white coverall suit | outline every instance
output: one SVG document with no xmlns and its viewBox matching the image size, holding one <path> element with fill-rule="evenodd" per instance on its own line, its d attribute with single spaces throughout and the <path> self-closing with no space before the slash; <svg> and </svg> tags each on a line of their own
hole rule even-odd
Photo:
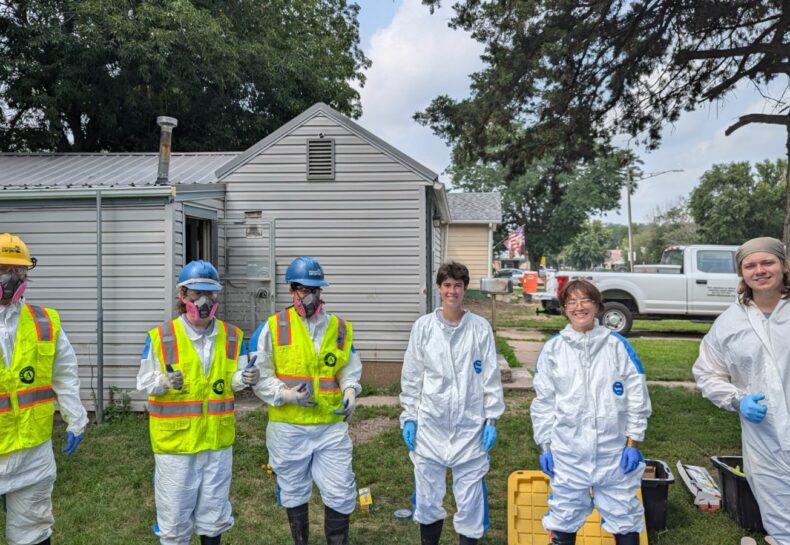
<svg viewBox="0 0 790 545">
<path fill-rule="evenodd" d="M 47 441 L 35 447 L 19 450 L 0 456 L 0 494 L 6 495 L 6 537 L 9 545 L 28 545 L 40 543 L 52 534 L 53 518 L 51 496 L 56 475 L 56 465 L 51 441 Z M 87 413 L 80 400 L 79 393 L 80 387 L 76 355 L 65 333 L 61 327 L 53 366 L 52 387 L 56 394 L 62 418 L 68 423 L 67 430 L 76 436 L 83 433 L 88 423 Z M 20 312 L 23 302 L 0 306 L 0 348 L 6 367 L 11 365 Z"/>
<path fill-rule="evenodd" d="M 504 411 L 504 402 L 493 332 L 487 320 L 467 310 L 458 325 L 450 325 L 440 316 L 441 308 L 432 313 L 422 316 L 413 325 L 402 371 L 400 400 L 403 410 L 400 418 L 401 426 L 408 421 L 416 421 L 415 449 L 409 453 L 415 469 L 415 506 L 413 521 L 422 524 L 431 524 L 447 516 L 443 503 L 447 467 L 453 471 L 453 492 L 457 508 L 453 521 L 455 533 L 474 539 L 480 539 L 488 527 L 487 491 L 484 478 L 489 469 L 489 458 L 482 445 L 482 433 L 487 419 L 498 419 Z"/>
<path fill-rule="evenodd" d="M 157 534 L 162 545 L 188 545 L 193 531 L 198 534 L 212 537 L 229 531 L 234 523 L 229 496 L 232 472 L 232 447 L 219 450 L 206 450 L 192 454 L 155 454 L 155 468 L 154 483 L 157 514 Z M 160 384 L 161 368 L 157 355 L 150 348 L 150 337 L 147 337 L 137 378 L 137 389 L 151 395 L 163 395 L 167 390 Z M 206 332 L 200 333 L 181 315 L 185 330 L 200 358 L 204 375 L 209 375 L 213 358 L 217 332 L 216 321 L 212 321 Z M 245 388 L 241 375 L 247 364 L 246 348 L 243 343 L 238 362 L 238 370 L 232 377 L 232 388 L 234 392 Z"/>
<path fill-rule="evenodd" d="M 352 469 L 352 444 L 346 421 L 328 424 L 304 425 L 270 421 L 267 426 L 266 439 L 269 456 L 269 463 L 277 477 L 278 501 L 283 507 L 292 508 L 300 506 L 308 502 L 312 492 L 312 482 L 316 482 L 324 505 L 344 515 L 353 512 L 357 499 L 355 476 Z M 276 376 L 272 352 L 272 337 L 266 320 L 250 338 L 250 350 L 257 350 L 257 364 L 261 370 L 261 378 L 253 388 L 256 395 L 267 404 L 278 406 L 283 405 L 282 392 L 288 387 Z M 361 393 L 360 379 L 362 372 L 362 363 L 352 344 L 349 361 L 335 376 L 342 393 L 348 388 L 353 388 L 357 396 Z M 323 309 L 309 318 L 301 318 L 310 334 L 316 353 L 320 352 L 323 337 L 329 323 L 329 316 Z"/>
<path fill-rule="evenodd" d="M 550 448 L 553 456 L 555 476 L 551 482 L 552 493 L 548 501 L 549 509 L 542 519 L 544 529 L 572 533 L 579 531 L 595 504 L 603 519 L 603 529 L 613 534 L 640 533 L 643 528 L 643 508 L 637 496 L 645 466 L 643 461 L 636 470 L 627 474 L 619 467 L 627 436 L 636 441 L 643 441 L 651 406 L 644 373 L 640 360 L 627 340 L 596 323 L 593 329 L 584 333 L 576 331 L 569 325 L 544 345 L 537 362 L 534 383 L 536 397 L 531 406 L 531 415 L 535 442 L 543 449 Z"/>
<path fill-rule="evenodd" d="M 764 393 L 766 398 L 759 403 L 768 407 L 765 417 L 760 423 L 752 423 L 741 416 L 742 444 L 745 476 L 759 505 L 764 527 L 781 545 L 790 545 L 790 300 L 781 300 L 768 318 L 754 305 L 734 304 L 718 317 L 701 343 L 699 357 L 693 367 L 693 374 L 704 396 L 718 406 L 730 411 L 737 411 L 741 398 L 747 394 Z"/>
</svg>

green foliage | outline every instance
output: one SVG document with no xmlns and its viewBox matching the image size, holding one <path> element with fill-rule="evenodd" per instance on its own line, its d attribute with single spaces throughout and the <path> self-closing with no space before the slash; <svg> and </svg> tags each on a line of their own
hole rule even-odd
<svg viewBox="0 0 790 545">
<path fill-rule="evenodd" d="M 158 149 L 157 115 L 171 115 L 179 120 L 173 148 L 180 151 L 243 150 L 319 100 L 355 118 L 362 112 L 354 82 L 364 84 L 363 71 L 370 63 L 359 48 L 358 6 L 343 0 L 288 0 L 219 2 L 207 0 L 166 0 L 151 2 L 116 0 L 4 1 L 0 18 L 0 151 L 48 150 L 67 151 L 154 151 Z"/>
<path fill-rule="evenodd" d="M 522 367 L 521 363 L 518 360 L 513 350 L 507 342 L 505 338 L 498 336 L 495 337 L 496 348 L 497 352 L 503 356 L 508 363 L 511 368 L 515 368 Z"/>
<path fill-rule="evenodd" d="M 607 256 L 607 252 L 610 248 L 609 244 L 611 237 L 611 232 L 598 220 L 584 223 L 582 231 L 575 235 L 571 242 L 564 247 L 560 256 L 560 261 L 577 270 L 589 270 L 602 265 Z"/>
<path fill-rule="evenodd" d="M 697 225 L 691 218 L 687 199 L 680 199 L 675 205 L 663 210 L 657 208 L 650 223 L 638 226 L 634 235 L 634 245 L 636 253 L 636 263 L 659 263 L 663 252 L 668 246 L 693 244 L 700 241 Z M 627 238 L 621 247 L 625 250 L 624 255 L 627 255 Z"/>
<path fill-rule="evenodd" d="M 787 161 L 779 160 L 772 162 L 766 160 L 752 167 L 747 161 L 715 165 L 703 174 L 699 185 L 693 191 L 688 205 L 698 227 L 701 242 L 717 244 L 740 244 L 746 240 L 760 236 L 771 236 L 782 239 L 783 216 L 776 212 L 784 209 L 786 186 Z"/>
<path fill-rule="evenodd" d="M 127 390 L 111 385 L 109 395 L 109 402 L 104 409 L 104 419 L 106 423 L 116 422 L 130 417 L 133 415 L 131 403 L 131 398 Z"/>
</svg>

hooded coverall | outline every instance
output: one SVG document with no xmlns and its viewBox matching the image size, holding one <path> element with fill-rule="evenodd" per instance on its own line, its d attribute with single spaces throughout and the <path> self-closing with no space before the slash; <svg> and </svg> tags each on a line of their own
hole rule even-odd
<svg viewBox="0 0 790 545">
<path fill-rule="evenodd" d="M 294 508 L 306 504 L 311 496 L 313 480 L 318 487 L 324 505 L 344 515 L 350 514 L 355 508 L 357 497 L 355 478 L 352 468 L 352 444 L 347 425 L 342 416 L 334 417 L 330 423 L 292 423 L 288 416 L 274 421 L 270 415 L 266 436 L 270 464 L 277 477 L 278 501 L 285 508 Z M 286 388 L 296 387 L 296 382 L 307 382 L 307 387 L 313 388 L 313 380 L 291 378 L 278 375 L 271 328 L 267 319 L 253 334 L 250 343 L 251 350 L 256 349 L 257 363 L 261 370 L 261 380 L 252 388 L 256 395 L 269 405 L 293 412 L 294 421 L 313 412 L 330 412 L 341 407 L 342 393 L 348 388 L 353 388 L 357 396 L 361 391 L 360 383 L 362 364 L 353 346 L 353 338 L 343 339 L 350 344 L 349 360 L 334 373 L 338 400 L 337 407 L 300 407 L 284 404 L 282 394 Z M 323 339 L 330 325 L 330 314 L 323 310 L 308 318 L 301 317 L 289 307 L 290 331 L 294 342 L 312 342 L 312 346 L 300 346 L 296 348 L 320 359 L 319 366 L 337 365 L 333 359 L 319 356 L 325 351 L 335 354 L 333 346 L 338 339 Z M 303 362 L 306 370 L 312 366 L 312 362 Z"/>
<path fill-rule="evenodd" d="M 445 518 L 447 514 L 442 505 L 445 494 L 445 478 L 447 467 L 453 471 L 453 492 L 457 508 L 453 522 L 456 533 L 474 539 L 482 537 L 488 527 L 487 491 L 484 478 L 489 469 L 489 458 L 482 445 L 482 433 L 487 419 L 498 419 L 504 411 L 504 401 L 493 332 L 487 320 L 467 310 L 458 325 L 454 326 L 443 320 L 438 309 L 417 319 L 412 328 L 402 370 L 400 402 L 403 408 L 400 418 L 401 426 L 408 421 L 416 422 L 414 450 L 409 453 L 415 469 L 415 506 L 413 521 L 426 525 Z"/>
<path fill-rule="evenodd" d="M 645 464 L 641 461 L 637 469 L 626 475 L 619 465 L 627 437 L 637 441 L 643 441 L 651 406 L 642 364 L 628 341 L 597 323 L 592 330 L 581 333 L 568 325 L 557 335 L 545 343 L 537 361 L 534 382 L 536 397 L 531 406 L 534 440 L 544 450 L 550 448 L 554 460 L 555 476 L 551 482 L 552 493 L 548 501 L 549 509 L 542 519 L 545 530 L 575 533 L 580 529 L 595 504 L 603 519 L 603 528 L 614 535 L 643 531 L 643 508 L 636 494 L 640 486 Z"/>
<path fill-rule="evenodd" d="M 790 545 L 790 300 L 781 300 L 768 318 L 754 304 L 746 305 L 735 303 L 719 316 L 701 343 L 699 356 L 692 369 L 695 378 L 704 396 L 718 406 L 730 411 L 738 411 L 739 402 L 746 394 L 763 393 L 766 398 L 759 403 L 767 406 L 766 415 L 760 423 L 751 423 L 741 415 L 742 443 L 745 475 L 760 508 L 764 528 L 782 545 Z"/>
<path fill-rule="evenodd" d="M 9 545 L 26 545 L 37 544 L 47 539 L 52 533 L 53 518 L 51 496 L 56 475 L 56 467 L 51 440 L 47 440 L 35 446 L 0 454 L 0 493 L 6 497 L 6 537 Z M 68 423 L 67 430 L 75 435 L 81 435 L 88 423 L 87 413 L 80 400 L 79 393 L 80 387 L 76 355 L 64 331 L 58 327 L 52 329 L 55 342 L 51 386 L 57 398 L 62 418 Z M 2 361 L 2 381 L 15 380 L 9 375 L 15 358 L 29 352 L 36 353 L 36 346 L 21 346 L 17 344 L 20 313 L 29 312 L 23 302 L 0 306 L 0 354 Z M 57 313 L 51 308 L 46 311 L 56 317 Z"/>
<path fill-rule="evenodd" d="M 156 533 L 162 545 L 187 545 L 194 530 L 199 535 L 210 537 L 218 536 L 230 530 L 234 522 L 229 496 L 232 471 L 232 446 L 215 450 L 206 449 L 186 454 L 155 453 L 155 472 L 154 481 L 157 516 Z M 182 326 L 202 367 L 202 374 L 210 378 L 216 350 L 224 350 L 215 346 L 220 321 L 214 319 L 205 332 L 198 332 L 190 324 L 182 314 L 177 320 Z M 175 392 L 159 385 L 163 370 L 158 354 L 152 348 L 152 340 L 149 334 L 142 354 L 141 365 L 137 378 L 137 390 L 148 392 L 148 396 L 159 396 Z M 231 388 L 234 392 L 246 388 L 241 375 L 247 364 L 246 349 L 242 339 L 238 339 L 240 345 L 236 372 L 232 375 Z M 187 356 L 188 350 L 178 345 L 182 358 Z M 188 395 L 187 376 L 185 372 L 184 394 Z"/>
</svg>

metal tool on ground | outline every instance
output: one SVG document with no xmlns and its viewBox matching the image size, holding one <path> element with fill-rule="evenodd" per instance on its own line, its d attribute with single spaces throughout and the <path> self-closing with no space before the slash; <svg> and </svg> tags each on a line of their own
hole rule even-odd
<svg viewBox="0 0 790 545">
<path fill-rule="evenodd" d="M 699 466 L 687 465 L 678 460 L 677 465 L 678 473 L 682 481 L 691 494 L 693 498 L 694 505 L 701 511 L 708 512 L 718 511 L 721 507 L 721 494 L 715 482 L 705 467 Z"/>
</svg>

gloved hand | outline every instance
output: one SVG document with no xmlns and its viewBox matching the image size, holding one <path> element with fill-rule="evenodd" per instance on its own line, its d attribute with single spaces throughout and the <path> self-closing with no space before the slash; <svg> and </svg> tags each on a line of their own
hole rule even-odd
<svg viewBox="0 0 790 545">
<path fill-rule="evenodd" d="M 67 432 L 67 443 L 63 450 L 64 453 L 69 456 L 73 454 L 82 440 L 84 434 L 74 435 L 74 432 Z"/>
<path fill-rule="evenodd" d="M 336 415 L 342 415 L 346 418 L 343 419 L 344 422 L 348 420 L 353 414 L 355 410 L 356 398 L 356 394 L 355 389 L 349 387 L 344 390 L 344 394 L 343 407 L 332 412 Z"/>
<path fill-rule="evenodd" d="M 767 406 L 757 403 L 761 400 L 765 399 L 765 395 L 761 393 L 755 394 L 747 394 L 741 401 L 739 407 L 740 412 L 749 422 L 756 423 L 760 423 L 764 418 L 767 412 Z"/>
<path fill-rule="evenodd" d="M 167 389 L 172 389 L 181 390 L 183 386 L 183 376 L 181 371 L 175 371 L 171 372 L 167 372 L 160 377 L 159 382 L 161 386 Z"/>
<path fill-rule="evenodd" d="M 625 447 L 621 455 L 620 468 L 627 474 L 635 470 L 643 459 L 643 457 L 639 449 L 635 447 Z"/>
<path fill-rule="evenodd" d="M 404 422 L 402 432 L 402 436 L 405 443 L 409 451 L 413 451 L 415 447 L 414 448 L 414 444 L 416 433 L 416 422 L 411 420 Z"/>
<path fill-rule="evenodd" d="M 540 465 L 541 469 L 545 474 L 551 478 L 555 477 L 554 466 L 553 455 L 551 451 L 546 451 L 540 455 L 539 460 Z"/>
<path fill-rule="evenodd" d="M 307 383 L 302 383 L 299 387 L 287 388 L 282 391 L 282 399 L 285 404 L 289 403 L 307 407 L 314 407 L 318 404 L 311 400 L 311 390 L 307 388 Z"/>
<path fill-rule="evenodd" d="M 489 452 L 494 445 L 496 440 L 496 428 L 494 425 L 486 424 L 484 428 L 482 436 L 482 440 L 483 448 L 485 452 Z"/>
<path fill-rule="evenodd" d="M 260 377 L 260 371 L 258 368 L 251 365 L 248 365 L 245 369 L 242 374 L 242 382 L 246 385 L 250 386 L 254 386 L 259 381 Z"/>
</svg>

